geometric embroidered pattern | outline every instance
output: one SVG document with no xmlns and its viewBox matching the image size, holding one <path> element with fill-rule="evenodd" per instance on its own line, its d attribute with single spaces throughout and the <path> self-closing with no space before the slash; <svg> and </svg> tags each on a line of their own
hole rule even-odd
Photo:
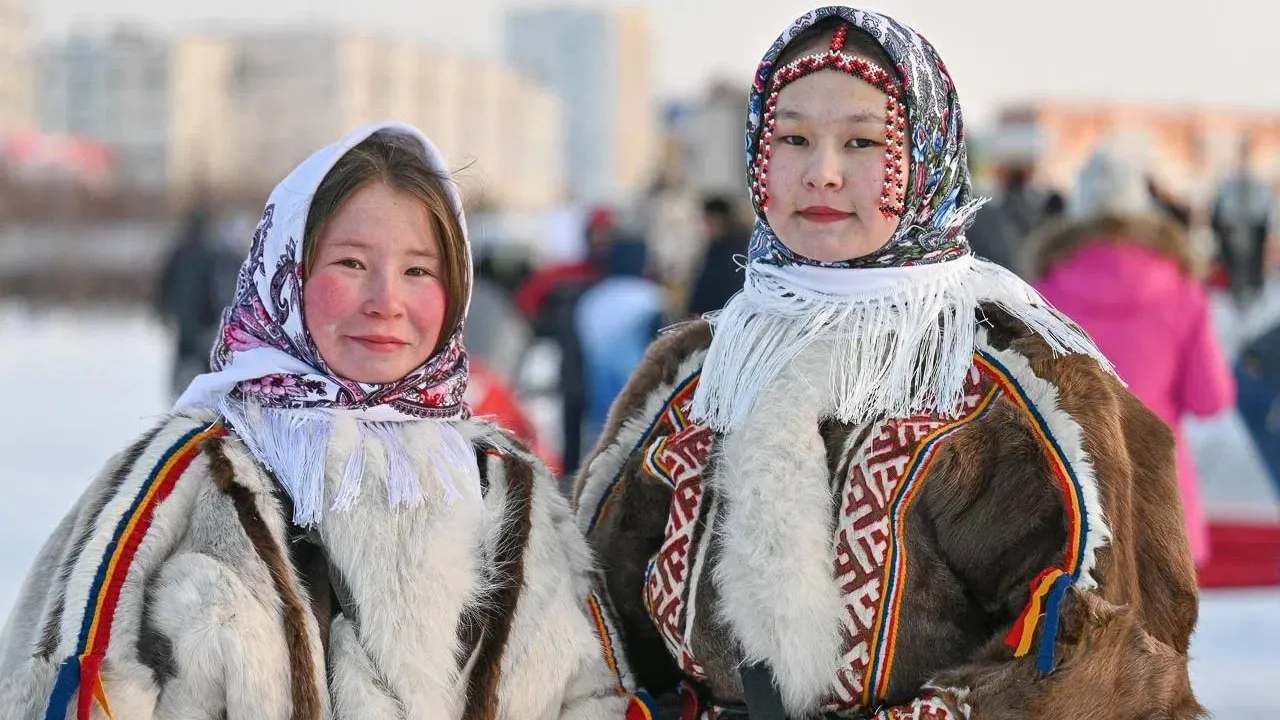
<svg viewBox="0 0 1280 720">
<path fill-rule="evenodd" d="M 688 618 L 691 584 L 693 549 L 704 509 L 702 475 L 716 433 L 708 426 L 689 422 L 688 415 L 697 381 L 688 383 L 670 398 L 650 436 L 643 455 L 643 468 L 646 473 L 662 481 L 673 490 L 662 546 L 650 561 L 646 571 L 644 591 L 645 606 L 669 651 L 687 675 L 698 680 L 705 680 L 705 672 L 689 651 L 685 629 Z"/>
<path fill-rule="evenodd" d="M 1079 479 L 1038 411 L 1008 370 L 985 353 L 976 353 L 965 384 L 963 402 L 957 417 L 922 415 L 880 422 L 868 432 L 851 431 L 856 444 L 845 447 L 837 472 L 842 473 L 834 542 L 834 574 L 844 599 L 842 660 L 823 710 L 842 714 L 880 706 L 889 694 L 900 627 L 899 623 L 910 562 L 906 540 L 907 521 L 912 505 L 924 487 L 933 463 L 949 437 L 986 415 L 998 399 L 1006 398 L 1034 419 L 1035 430 L 1049 457 L 1066 502 L 1069 540 L 1066 560 L 1059 571 L 1064 578 L 1078 578 L 1088 521 Z M 706 681 L 706 672 L 690 651 L 690 590 L 707 571 L 697 564 L 710 514 L 702 480 L 715 436 L 709 428 L 689 422 L 688 412 L 697 383 L 697 374 L 673 393 L 661 415 L 641 441 L 643 470 L 673 489 L 663 544 L 647 565 L 643 594 L 645 607 L 678 666 L 691 680 Z M 883 709 L 877 719 L 951 720 L 951 714 L 940 697 L 924 693 L 912 705 Z"/>
<path fill-rule="evenodd" d="M 897 619 L 906 572 L 905 533 L 906 517 L 926 478 L 931 461 L 945 438 L 984 414 L 995 394 L 976 368 L 971 368 L 959 418 L 922 415 L 883 422 L 846 455 L 835 549 L 835 573 L 845 601 L 843 620 L 844 654 L 832 695 L 824 709 L 831 711 L 846 711 L 872 706 L 886 695 L 898 627 Z"/>
</svg>

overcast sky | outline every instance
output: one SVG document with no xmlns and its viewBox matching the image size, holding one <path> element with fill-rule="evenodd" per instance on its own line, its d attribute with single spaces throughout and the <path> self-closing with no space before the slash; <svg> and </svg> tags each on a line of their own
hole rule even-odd
<svg viewBox="0 0 1280 720">
<path fill-rule="evenodd" d="M 1144 0 L 884 0 L 871 5 L 913 25 L 933 41 L 955 77 L 970 121 L 985 121 L 1000 103 L 1038 97 L 1139 101 L 1255 107 L 1280 112 L 1280 84 L 1275 77 L 1280 3 L 1240 0 L 1206 2 Z M 485 54 L 499 54 L 504 9 L 553 4 L 535 0 L 30 0 L 39 35 L 59 34 L 78 21 L 139 20 L 166 31 L 194 28 L 209 20 L 266 25 L 302 21 L 391 30 Z M 764 49 L 794 16 L 818 4 L 785 0 L 640 0 L 632 3 L 650 8 L 656 89 L 664 97 L 693 93 L 715 76 L 745 83 Z M 554 5 L 611 6 L 623 0 L 572 0 Z"/>
</svg>

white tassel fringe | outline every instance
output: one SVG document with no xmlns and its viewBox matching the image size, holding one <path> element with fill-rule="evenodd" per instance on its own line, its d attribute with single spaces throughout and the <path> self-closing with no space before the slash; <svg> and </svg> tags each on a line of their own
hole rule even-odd
<svg viewBox="0 0 1280 720">
<path fill-rule="evenodd" d="M 386 459 L 384 476 L 388 501 L 391 507 L 418 507 L 425 503 L 421 477 L 426 471 L 443 485 L 445 502 L 451 506 L 461 495 L 459 484 L 479 490 L 479 470 L 470 444 L 451 423 L 433 420 L 385 422 L 350 418 L 357 435 L 344 464 L 331 507 L 333 511 L 347 511 L 362 493 L 371 443 L 381 447 Z M 302 527 L 315 527 L 322 518 L 325 505 L 327 452 L 335 432 L 333 411 L 301 409 L 269 409 L 252 402 L 239 401 L 224 397 L 218 408 L 257 460 L 272 471 L 294 504 L 294 523 Z M 419 465 L 425 457 L 427 466 Z"/>
<path fill-rule="evenodd" d="M 753 263 L 747 270 L 746 287 L 720 311 L 708 316 L 714 334 L 692 405 L 693 416 L 723 433 L 738 428 L 766 388 L 799 352 L 819 339 L 830 339 L 834 353 L 831 381 L 835 396 L 834 416 L 843 423 L 863 423 L 882 416 L 903 417 L 923 412 L 954 416 L 958 411 L 975 347 L 978 305 L 991 302 L 1013 315 L 1044 339 L 1056 354 L 1081 353 L 1095 358 L 1107 371 L 1115 371 L 1090 338 L 1015 274 L 998 265 L 969 256 L 937 265 L 852 271 L 800 266 L 781 268 Z"/>
</svg>

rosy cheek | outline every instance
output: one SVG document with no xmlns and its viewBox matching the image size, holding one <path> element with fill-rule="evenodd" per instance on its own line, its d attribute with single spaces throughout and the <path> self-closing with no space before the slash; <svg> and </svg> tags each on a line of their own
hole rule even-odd
<svg viewBox="0 0 1280 720">
<path fill-rule="evenodd" d="M 338 274 L 321 270 L 307 279 L 304 289 L 304 311 L 308 327 L 314 336 L 324 335 L 331 332 L 336 324 L 355 310 L 358 304 L 356 285 L 353 281 Z"/>
<path fill-rule="evenodd" d="M 446 293 L 442 282 L 434 280 L 423 283 L 412 291 L 408 307 L 412 308 L 412 321 L 424 344 L 429 348 L 434 346 L 438 340 L 446 312 Z"/>
</svg>

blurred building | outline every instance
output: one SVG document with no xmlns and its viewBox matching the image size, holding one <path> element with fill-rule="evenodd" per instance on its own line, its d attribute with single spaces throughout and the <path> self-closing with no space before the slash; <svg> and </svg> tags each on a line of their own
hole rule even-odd
<svg viewBox="0 0 1280 720">
<path fill-rule="evenodd" d="M 580 201 L 618 201 L 641 192 L 652 180 L 653 162 L 658 146 L 650 57 L 651 43 L 647 14 L 638 8 L 518 10 L 508 14 L 504 42 L 511 64 L 558 94 L 563 103 L 564 119 L 563 127 L 568 185 L 571 198 Z"/>
<path fill-rule="evenodd" d="M 1266 177 L 1280 177 L 1280 113 L 1207 108 L 1090 103 L 1044 102 L 1007 108 L 1000 114 L 997 128 L 987 147 L 997 162 L 1002 154 L 1033 159 L 1037 169 L 1037 179 L 1047 185 L 1069 189 L 1081 165 L 1095 148 L 1107 144 L 1144 159 L 1157 181 L 1191 199 L 1203 199 L 1218 178 L 1237 167 L 1240 138 L 1250 137 L 1253 168 Z"/>
<path fill-rule="evenodd" d="M 235 55 L 230 42 L 211 36 L 187 36 L 176 41 L 172 53 L 170 102 L 172 116 L 168 135 L 170 191 L 176 201 L 183 204 L 208 189 L 232 188 L 238 181 L 243 159 L 235 130 L 236 116 L 232 95 L 221 90 L 231 86 L 236 68 Z"/>
<path fill-rule="evenodd" d="M 43 130 L 101 141 L 112 149 L 117 180 L 128 188 L 168 191 L 178 204 L 202 194 L 257 202 L 276 182 L 311 153 L 362 123 L 392 118 L 416 124 L 435 140 L 455 168 L 468 167 L 461 181 L 475 186 L 483 203 L 516 210 L 552 207 L 564 199 L 562 111 L 558 97 L 502 64 L 385 36 L 330 27 L 254 28 L 222 27 L 165 40 L 127 27 L 97 34 L 76 33 L 41 48 L 39 120 Z"/>
<path fill-rule="evenodd" d="M 746 167 L 744 140 L 747 94 L 734 84 L 720 82 L 712 85 L 702 97 L 672 106 L 668 113 L 668 131 L 678 152 L 682 175 L 691 189 L 701 194 L 719 194 L 746 199 Z"/>
<path fill-rule="evenodd" d="M 105 144 L 111 149 L 114 181 L 122 186 L 147 192 L 162 192 L 168 185 L 168 156 L 170 113 L 170 43 L 135 27 L 119 27 L 106 30 L 79 29 L 66 37 L 43 44 L 36 52 L 36 117 L 40 128 L 46 132 L 77 136 Z"/>
<path fill-rule="evenodd" d="M 32 122 L 32 91 L 31 64 L 29 60 L 30 48 L 28 42 L 32 9 L 28 0 L 0 0 L 0 135 L 29 129 Z"/>
</svg>

